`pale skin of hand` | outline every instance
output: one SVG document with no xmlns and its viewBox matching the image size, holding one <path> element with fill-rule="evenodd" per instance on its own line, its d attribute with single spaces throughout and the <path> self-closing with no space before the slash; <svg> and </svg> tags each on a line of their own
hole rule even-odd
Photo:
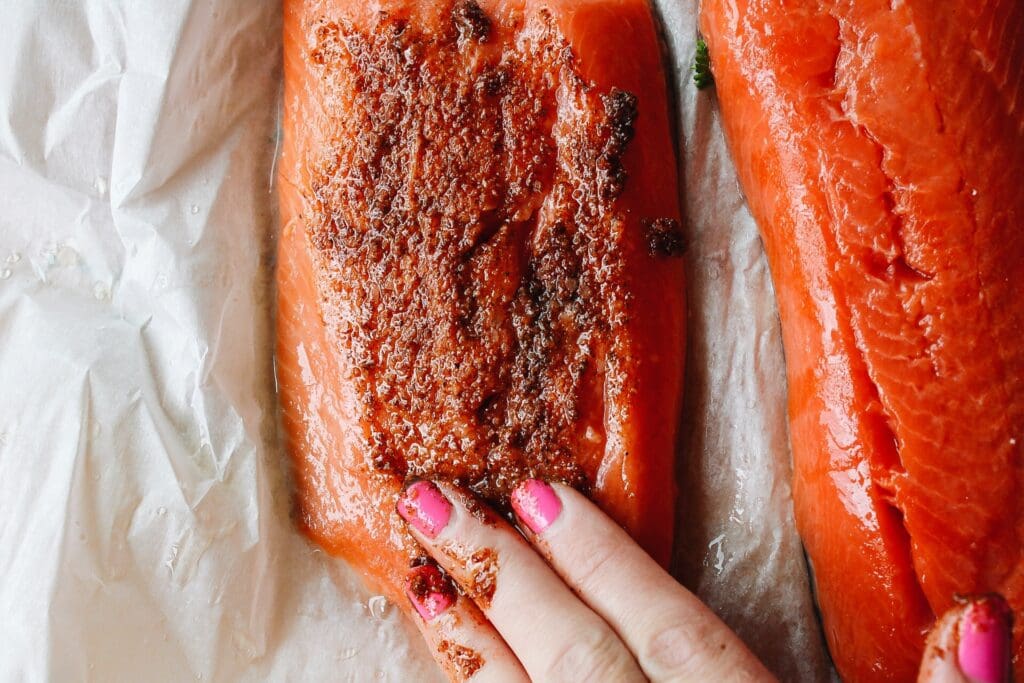
<svg viewBox="0 0 1024 683">
<path fill-rule="evenodd" d="M 406 590 L 418 612 L 417 624 L 442 667 L 453 680 L 492 681 L 646 681 L 667 682 L 700 681 L 776 681 L 769 671 L 713 612 L 651 559 L 623 530 L 580 493 L 565 485 L 534 482 L 530 490 L 542 497 L 512 497 L 520 522 L 518 530 L 494 512 L 486 511 L 471 496 L 447 484 L 422 482 L 407 490 L 398 508 L 412 534 L 448 576 L 433 574 L 438 580 L 458 582 L 465 595 L 432 601 L 425 591 Z M 959 606 L 939 620 L 929 642 L 918 683 L 972 683 L 958 668 L 952 638 L 965 606 Z M 545 508 L 542 498 L 550 493 L 556 499 Z"/>
</svg>

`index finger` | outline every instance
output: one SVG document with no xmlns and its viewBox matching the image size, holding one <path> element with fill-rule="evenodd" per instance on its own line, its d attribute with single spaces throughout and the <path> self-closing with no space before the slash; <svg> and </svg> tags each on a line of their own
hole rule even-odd
<svg viewBox="0 0 1024 683">
<path fill-rule="evenodd" d="M 617 525 L 584 496 L 568 486 L 527 479 L 512 494 L 512 503 L 530 541 L 543 553 L 552 567 L 586 604 L 606 620 L 634 653 L 647 676 L 656 681 L 773 681 L 773 677 L 739 639 L 709 608 L 672 578 Z"/>
</svg>

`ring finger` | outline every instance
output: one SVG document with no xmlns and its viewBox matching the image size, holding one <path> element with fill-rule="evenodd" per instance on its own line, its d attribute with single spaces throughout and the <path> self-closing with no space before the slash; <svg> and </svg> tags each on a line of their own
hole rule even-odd
<svg viewBox="0 0 1024 683">
<path fill-rule="evenodd" d="M 471 679 L 476 683 L 498 682 L 505 683 L 529 682 L 526 674 L 516 657 L 473 602 L 458 595 L 450 579 L 442 574 L 434 564 L 428 563 L 411 569 L 406 579 L 405 592 L 419 617 L 416 622 L 434 657 L 452 681 L 463 681 Z"/>
</svg>

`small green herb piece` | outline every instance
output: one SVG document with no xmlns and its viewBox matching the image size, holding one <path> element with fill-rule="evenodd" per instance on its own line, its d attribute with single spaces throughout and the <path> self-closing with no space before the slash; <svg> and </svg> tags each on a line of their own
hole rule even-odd
<svg viewBox="0 0 1024 683">
<path fill-rule="evenodd" d="M 696 53 L 693 67 L 694 77 L 694 82 L 697 88 L 702 90 L 714 84 L 714 78 L 711 71 L 710 60 L 707 44 L 703 38 L 698 38 L 696 45 Z"/>
</svg>

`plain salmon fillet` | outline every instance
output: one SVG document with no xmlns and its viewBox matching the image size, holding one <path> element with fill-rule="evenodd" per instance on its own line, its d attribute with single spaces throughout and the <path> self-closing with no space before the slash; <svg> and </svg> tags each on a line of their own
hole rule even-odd
<svg viewBox="0 0 1024 683">
<path fill-rule="evenodd" d="M 568 482 L 588 493 L 664 565 L 670 556 L 674 503 L 673 465 L 684 356 L 684 283 L 676 166 L 658 38 L 646 1 L 439 2 L 285 0 L 284 137 L 278 184 L 282 219 L 277 276 L 279 294 L 277 372 L 302 524 L 314 540 L 362 570 L 372 585 L 406 606 L 400 587 L 412 561 L 422 554 L 393 511 L 402 483 L 419 477 L 451 480 L 505 510 L 509 491 L 523 478 L 536 476 Z"/>
<path fill-rule="evenodd" d="M 866 0 L 791 2 L 760 0 L 703 0 L 702 29 L 708 41 L 723 121 L 747 199 L 761 229 L 775 282 L 787 358 L 796 519 L 811 560 L 827 638 L 839 673 L 849 681 L 913 681 L 927 628 L 959 595 L 1000 591 L 1018 616 L 1014 647 L 1017 676 L 1024 676 L 1024 465 L 1024 181 L 1024 4 L 1018 1 Z"/>
</svg>

